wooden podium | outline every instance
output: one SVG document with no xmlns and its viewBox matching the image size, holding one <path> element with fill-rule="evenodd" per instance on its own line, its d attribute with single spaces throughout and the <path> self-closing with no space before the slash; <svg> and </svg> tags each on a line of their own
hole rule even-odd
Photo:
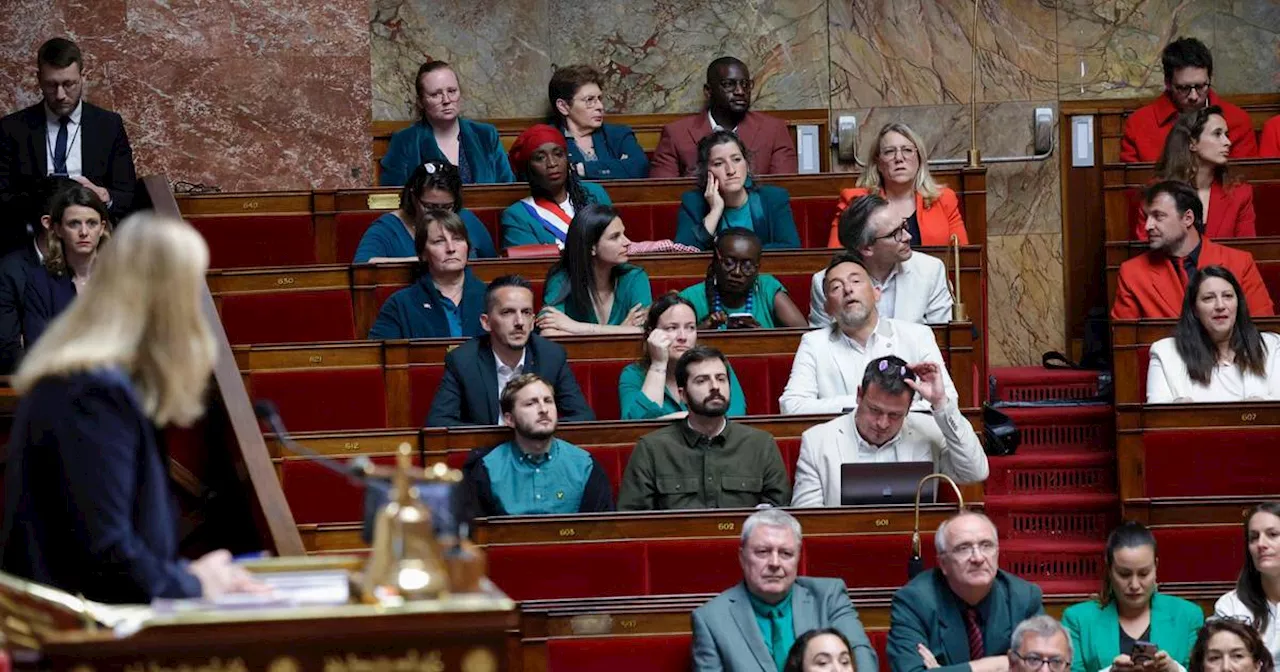
<svg viewBox="0 0 1280 672">
<path fill-rule="evenodd" d="M 508 646 L 518 647 L 519 616 L 515 603 L 494 588 L 488 592 L 386 606 L 363 604 L 305 607 L 202 610 L 169 615 L 157 614 L 146 607 L 113 607 L 89 603 L 62 592 L 0 573 L 0 614 L 16 668 L 77 672 L 329 672 L 494 672 L 508 669 Z"/>
</svg>

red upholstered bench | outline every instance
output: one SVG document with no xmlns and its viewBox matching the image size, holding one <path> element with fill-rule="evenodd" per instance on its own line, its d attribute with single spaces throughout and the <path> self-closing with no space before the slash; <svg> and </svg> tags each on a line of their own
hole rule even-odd
<svg viewBox="0 0 1280 672">
<path fill-rule="evenodd" d="M 314 461 L 286 459 L 280 465 L 281 483 L 287 502 L 297 524 L 305 524 L 345 522 L 357 522 L 363 519 L 364 503 L 364 489 Z M 377 464 L 394 465 L 394 457 L 376 457 L 371 460 Z M 415 463 L 420 463 L 420 458 L 414 457 Z"/>
<path fill-rule="evenodd" d="M 1172 497 L 1242 495 L 1274 495 L 1279 489 L 1275 477 L 1275 457 L 1270 448 L 1280 442 L 1280 426 L 1260 427 L 1148 430 L 1142 434 L 1143 452 L 1143 469 L 1146 497 Z"/>
<path fill-rule="evenodd" d="M 341 212 L 336 214 L 334 218 L 335 236 L 335 262 L 341 264 L 348 264 L 352 262 L 361 239 L 373 221 L 383 215 L 387 211 L 358 211 L 356 212 Z"/>
<path fill-rule="evenodd" d="M 350 289 L 321 289 L 223 295 L 220 300 L 220 317 L 232 345 L 355 340 L 354 313 Z"/>
<path fill-rule="evenodd" d="M 1274 304 L 1280 296 L 1280 262 L 1270 261 L 1259 261 L 1257 265 L 1260 275 L 1267 290 L 1272 299 Z M 1274 211 L 1279 214 L 1280 211 Z"/>
<path fill-rule="evenodd" d="M 1202 527 L 1155 527 L 1152 531 L 1157 541 L 1159 561 L 1159 576 L 1161 581 L 1168 583 L 1222 581 L 1235 581 L 1243 564 L 1245 554 L 1242 525 L 1215 525 Z"/>
<path fill-rule="evenodd" d="M 1253 204 L 1256 215 L 1256 233 L 1260 237 L 1280 236 L 1280 183 L 1270 182 L 1252 182 L 1253 192 Z"/>
<path fill-rule="evenodd" d="M 248 392 L 251 398 L 271 400 L 275 403 L 286 427 L 295 432 L 382 428 L 387 426 L 386 388 L 381 367 L 287 371 L 258 371 L 249 373 Z"/>
<path fill-rule="evenodd" d="M 660 595 L 718 593 L 742 580 L 742 572 L 738 559 L 739 540 L 735 537 L 727 538 L 682 540 L 678 539 L 646 541 L 647 569 L 649 594 Z"/>
<path fill-rule="evenodd" d="M 691 634 L 667 635 L 637 635 L 623 636 L 617 635 L 583 638 L 552 638 L 547 641 L 547 663 L 549 672 L 673 672 L 690 670 L 692 663 Z"/>
<path fill-rule="evenodd" d="M 626 227 L 627 236 L 632 240 L 639 241 L 674 239 L 679 209 L 679 203 L 636 203 L 632 204 L 618 204 L 615 208 Z"/>
<path fill-rule="evenodd" d="M 794 217 L 801 242 L 803 248 L 826 248 L 829 240 L 831 223 L 835 217 L 839 199 L 837 194 L 830 197 L 821 197 L 798 199 L 793 199 L 791 203 Z"/>
<path fill-rule="evenodd" d="M 491 546 L 486 549 L 489 566 L 489 576 L 510 598 L 518 600 L 629 596 L 648 594 L 646 544 L 641 541 L 505 546 Z"/>
<path fill-rule="evenodd" d="M 897 587 L 907 582 L 907 564 L 910 557 L 910 534 L 819 536 L 804 536 L 802 560 L 807 568 L 802 573 L 811 576 L 842 578 L 849 588 L 874 588 Z M 922 531 L 922 554 L 926 567 L 934 567 L 936 563 L 932 531 Z"/>
<path fill-rule="evenodd" d="M 598 420 L 616 420 L 620 418 L 619 379 L 621 372 L 633 360 L 610 360 L 608 361 L 578 361 L 570 363 L 570 368 L 581 389 L 585 399 L 594 412 Z M 639 346 L 637 337 L 637 355 Z"/>
<path fill-rule="evenodd" d="M 317 263 L 314 226 L 309 212 L 295 215 L 217 215 L 190 217 L 189 221 L 204 237 L 210 248 L 210 268 L 232 268 L 270 266 L 297 266 Z"/>
</svg>

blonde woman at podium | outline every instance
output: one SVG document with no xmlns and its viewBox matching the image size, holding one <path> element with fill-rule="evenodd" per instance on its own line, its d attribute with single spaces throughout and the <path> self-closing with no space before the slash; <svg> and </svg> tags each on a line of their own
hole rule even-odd
<svg viewBox="0 0 1280 672">
<path fill-rule="evenodd" d="M 21 398 L 13 425 L 6 472 L 4 529 L 0 533 L 0 570 L 94 600 L 115 603 L 145 603 L 154 598 L 215 597 L 226 592 L 264 590 L 222 549 L 189 563 L 178 557 L 174 510 L 168 486 L 168 461 L 160 431 L 168 425 L 188 426 L 204 414 L 204 391 L 215 361 L 215 341 L 203 309 L 201 296 L 209 253 L 199 233 L 181 221 L 141 213 L 125 220 L 97 256 L 93 282 L 48 328 L 23 361 L 12 382 Z"/>
</svg>

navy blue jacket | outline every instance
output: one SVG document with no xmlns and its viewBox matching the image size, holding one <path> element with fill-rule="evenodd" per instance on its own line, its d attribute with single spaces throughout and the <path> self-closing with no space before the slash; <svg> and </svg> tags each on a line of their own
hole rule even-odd
<svg viewBox="0 0 1280 672">
<path fill-rule="evenodd" d="M 450 338 L 448 320 L 440 303 L 442 297 L 428 274 L 424 274 L 416 283 L 392 294 L 383 305 L 369 333 L 369 340 L 436 338 Z M 466 269 L 460 311 L 460 318 L 463 337 L 474 337 L 484 333 L 480 324 L 479 316 L 484 312 L 486 284 Z"/>
<path fill-rule="evenodd" d="M 77 296 L 75 285 L 69 273 L 56 277 L 43 265 L 39 265 L 28 274 L 23 296 L 22 319 L 22 329 L 25 348 L 29 349 L 38 339 L 51 321 L 71 304 Z"/>
<path fill-rule="evenodd" d="M 437 389 L 425 425 L 429 427 L 446 427 L 464 425 L 496 425 L 500 412 L 495 357 L 487 334 L 466 342 L 446 355 L 444 375 Z M 558 418 L 561 422 L 595 420 L 594 413 L 588 405 L 576 380 L 568 365 L 566 352 L 562 346 L 533 333 L 526 344 L 524 373 L 536 373 L 551 383 L 555 389 Z"/>
<path fill-rule="evenodd" d="M 583 164 L 583 178 L 593 180 L 624 179 L 642 179 L 648 177 L 649 161 L 630 126 L 606 123 L 592 133 L 592 142 L 599 160 L 588 161 L 573 139 L 566 136 L 570 163 L 574 165 Z"/>
<path fill-rule="evenodd" d="M 22 336 L 25 291 L 28 277 L 42 265 L 33 242 L 28 242 L 23 247 L 0 258 L 0 375 L 11 375 L 16 369 L 24 352 Z"/>
<path fill-rule="evenodd" d="M 4 571 L 98 601 L 117 603 L 145 603 L 156 597 L 180 598 L 200 596 L 201 586 L 177 555 L 176 519 L 168 484 L 168 457 L 157 432 L 145 414 L 130 380 L 115 368 L 42 379 L 20 400 L 9 448 L 5 487 L 5 523 L 0 539 L 0 566 Z"/>
</svg>

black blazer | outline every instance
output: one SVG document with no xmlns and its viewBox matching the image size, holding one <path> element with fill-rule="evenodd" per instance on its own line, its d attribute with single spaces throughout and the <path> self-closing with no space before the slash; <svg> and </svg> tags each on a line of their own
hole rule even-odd
<svg viewBox="0 0 1280 672">
<path fill-rule="evenodd" d="M 44 103 L 41 102 L 0 119 L 0 204 L 6 212 L 14 215 L 13 219 L 6 218 L 0 231 L 3 238 L 11 242 L 5 250 L 17 248 L 16 239 L 26 237 L 25 224 L 37 225 L 47 203 L 38 202 L 47 190 L 41 183 L 46 179 L 48 142 Z M 137 180 L 131 148 L 121 116 L 114 112 L 93 105 L 85 101 L 82 108 L 80 142 L 83 175 L 95 184 L 108 190 L 111 196 L 110 214 L 116 220 L 131 212 Z"/>
<path fill-rule="evenodd" d="M 76 298 L 77 290 L 69 273 L 56 277 L 42 264 L 28 271 L 22 302 L 22 332 L 24 347 L 28 349 L 35 344 L 53 319 L 62 313 Z"/>
<path fill-rule="evenodd" d="M 28 277 L 42 265 L 33 243 L 29 242 L 22 247 L 0 258 L 0 375 L 11 375 L 16 369 L 24 352 L 22 336 L 24 311 L 24 298 Z"/>
<path fill-rule="evenodd" d="M 201 585 L 179 557 L 176 518 L 168 483 L 168 457 L 158 434 L 145 414 L 131 382 L 119 369 L 100 369 L 90 372 L 46 378 L 37 383 L 19 403 L 10 440 L 5 486 L 5 522 L 0 534 L 0 566 L 4 571 L 102 602 L 148 603 L 154 597 L 193 597 L 201 595 Z"/>
<path fill-rule="evenodd" d="M 496 425 L 500 410 L 495 359 L 487 334 L 471 340 L 456 348 L 445 357 L 445 372 L 434 398 L 425 424 L 429 427 L 445 427 L 463 425 Z M 563 347 L 534 333 L 526 344 L 524 372 L 538 374 L 550 382 L 555 389 L 559 421 L 590 421 L 596 419 L 567 363 L 567 355 Z"/>
</svg>

